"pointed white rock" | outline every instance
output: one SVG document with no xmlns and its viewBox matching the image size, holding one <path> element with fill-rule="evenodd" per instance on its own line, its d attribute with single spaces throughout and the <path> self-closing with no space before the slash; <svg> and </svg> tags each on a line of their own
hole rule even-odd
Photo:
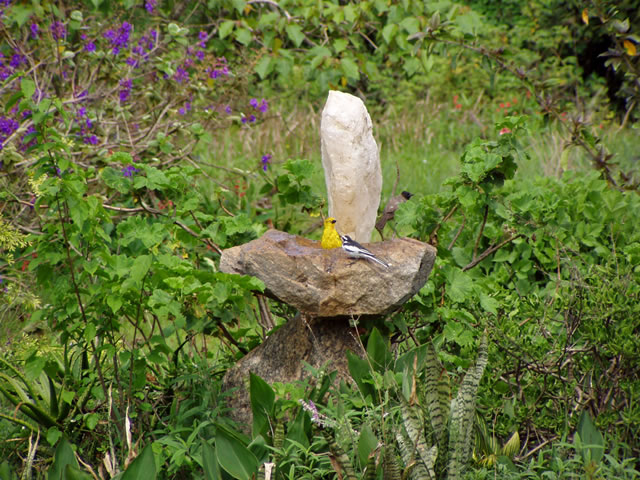
<svg viewBox="0 0 640 480">
<path fill-rule="evenodd" d="M 328 215 L 336 218 L 339 232 L 350 236 L 359 242 L 369 242 L 375 224 L 382 186 L 382 177 L 378 147 L 372 133 L 372 121 L 362 100 L 352 95 L 337 91 L 330 91 L 321 117 L 321 152 L 328 197 Z"/>
</svg>

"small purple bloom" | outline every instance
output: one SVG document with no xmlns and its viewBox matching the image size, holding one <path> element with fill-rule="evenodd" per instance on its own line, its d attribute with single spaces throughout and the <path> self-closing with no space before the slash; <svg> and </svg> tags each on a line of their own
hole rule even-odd
<svg viewBox="0 0 640 480">
<path fill-rule="evenodd" d="M 51 24 L 50 29 L 51 32 L 54 39 L 57 40 L 63 39 L 66 37 L 67 31 L 66 33 L 66 28 L 62 22 L 56 20 Z"/>
<path fill-rule="evenodd" d="M 207 33 L 204 31 L 200 31 L 198 37 L 200 41 L 205 41 L 207 38 Z"/>
<path fill-rule="evenodd" d="M 86 108 L 84 107 L 80 107 L 77 112 L 77 116 L 80 117 L 85 117 L 86 115 Z"/>
<path fill-rule="evenodd" d="M 93 125 L 92 121 L 88 118 L 86 120 L 86 127 L 90 129 L 91 127 L 92 129 Z"/>
<path fill-rule="evenodd" d="M 91 136 L 86 136 L 84 139 L 84 143 L 86 144 L 97 145 L 98 143 L 98 139 L 96 135 L 89 135 Z"/>
<path fill-rule="evenodd" d="M 264 99 L 263 98 L 259 106 L 257 107 L 260 112 L 265 113 L 267 112 L 268 108 L 268 104 L 266 100 Z"/>
<path fill-rule="evenodd" d="M 253 108 L 257 108 L 258 106 L 258 100 L 256 98 L 252 98 L 249 103 Z"/>
<path fill-rule="evenodd" d="M 33 39 L 37 39 L 38 38 L 39 28 L 38 24 L 36 23 L 34 23 L 30 25 L 31 35 Z"/>
<path fill-rule="evenodd" d="M 145 8 L 149 14 L 153 13 L 154 9 L 155 8 L 157 4 L 157 0 L 146 0 L 145 3 Z"/>
<path fill-rule="evenodd" d="M 203 61 L 205 56 L 205 52 L 201 50 L 200 50 L 195 53 L 196 57 L 201 61 Z"/>
<path fill-rule="evenodd" d="M 136 67 L 137 63 L 137 59 L 136 61 L 133 57 L 128 57 L 126 60 L 126 62 L 129 66 Z"/>
<path fill-rule="evenodd" d="M 185 115 L 186 112 L 184 107 L 181 107 L 178 111 L 179 114 L 181 115 Z"/>
<path fill-rule="evenodd" d="M 124 48 L 125 50 L 128 46 L 129 38 L 132 27 L 130 23 L 124 21 L 121 25 L 117 32 L 112 29 L 108 30 L 102 35 L 110 41 L 112 49 L 112 53 L 116 55 Z"/>
<path fill-rule="evenodd" d="M 265 154 L 267 155 L 263 155 L 261 159 L 262 167 L 263 171 L 267 171 L 269 165 L 272 158 L 272 155 L 270 154 Z"/>
<path fill-rule="evenodd" d="M 174 78 L 176 82 L 181 83 L 183 82 L 188 83 L 189 79 L 189 74 L 184 68 L 180 67 L 178 67 L 176 73 L 174 74 Z"/>
<path fill-rule="evenodd" d="M 121 170 L 124 177 L 132 177 L 135 173 L 139 171 L 140 170 L 136 169 L 133 165 L 129 165 Z"/>
<path fill-rule="evenodd" d="M 85 43 L 84 49 L 88 52 L 93 52 L 96 50 L 96 46 L 94 42 L 93 41 L 89 41 L 86 45 Z"/>
<path fill-rule="evenodd" d="M 231 114 L 232 112 L 232 110 L 230 106 L 228 104 L 225 108 L 225 111 L 227 114 Z"/>
<path fill-rule="evenodd" d="M 252 114 L 249 117 L 249 122 L 254 123 L 256 120 L 256 116 Z"/>
<path fill-rule="evenodd" d="M 19 67 L 21 63 L 23 63 L 27 64 L 27 61 L 25 56 L 18 54 L 14 54 L 11 58 L 11 59 L 9 66 L 13 68 L 17 68 Z"/>
</svg>

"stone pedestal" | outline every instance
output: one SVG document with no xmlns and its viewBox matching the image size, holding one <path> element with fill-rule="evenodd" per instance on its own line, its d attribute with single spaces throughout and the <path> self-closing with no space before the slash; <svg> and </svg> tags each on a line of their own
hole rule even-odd
<svg viewBox="0 0 640 480">
<path fill-rule="evenodd" d="M 352 318 L 380 317 L 397 310 L 425 284 L 435 261 L 436 251 L 432 246 L 412 239 L 397 239 L 366 245 L 375 255 L 389 263 L 388 269 L 363 259 L 353 260 L 341 249 L 324 250 L 318 242 L 275 230 L 270 230 L 259 239 L 224 251 L 220 263 L 220 271 L 255 276 L 265 283 L 267 295 L 297 308 L 300 314 L 266 339 L 262 344 L 247 355 L 228 371 L 224 380 L 224 389 L 238 388 L 231 401 L 233 418 L 248 428 L 251 422 L 247 385 L 250 371 L 255 373 L 269 383 L 294 381 L 304 378 L 304 362 L 318 368 L 326 364 L 330 370 L 337 370 L 339 378 L 348 378 L 345 350 L 349 350 L 360 355 L 364 354 L 348 321 Z"/>
</svg>

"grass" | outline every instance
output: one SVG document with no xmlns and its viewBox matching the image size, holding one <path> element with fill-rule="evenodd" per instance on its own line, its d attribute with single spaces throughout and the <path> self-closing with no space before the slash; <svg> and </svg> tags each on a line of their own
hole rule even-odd
<svg viewBox="0 0 640 480">
<path fill-rule="evenodd" d="M 398 191 L 407 190 L 420 195 L 427 195 L 442 191 L 444 180 L 458 172 L 460 158 L 467 144 L 477 137 L 497 137 L 493 124 L 504 116 L 504 111 L 495 112 L 492 105 L 476 100 L 465 109 L 457 109 L 449 103 L 436 102 L 428 97 L 407 108 L 401 109 L 390 107 L 382 111 L 372 107 L 370 113 L 372 118 L 374 137 L 379 146 L 383 178 L 382 205 L 390 195 L 399 169 Z M 284 106 L 260 125 L 236 127 L 222 131 L 200 160 L 225 169 L 226 182 L 232 184 L 234 176 L 244 176 L 247 182 L 257 178 L 261 167 L 260 158 L 268 152 L 273 156 L 272 171 L 278 172 L 278 165 L 291 158 L 307 158 L 318 166 L 310 183 L 319 194 L 326 195 L 320 152 L 320 133 L 321 105 L 302 105 Z M 529 177 L 533 175 L 560 176 L 564 170 L 591 168 L 589 159 L 580 147 L 569 145 L 567 135 L 554 123 L 545 124 L 544 119 L 530 108 L 524 108 L 530 115 L 529 135 L 520 139 L 530 158 L 520 163 L 518 175 Z M 603 129 L 598 129 L 607 148 L 626 170 L 638 168 L 640 157 L 637 150 L 637 132 L 630 128 L 620 131 L 616 125 L 605 125 Z M 214 178 L 220 178 L 220 171 L 210 167 L 204 170 Z"/>
</svg>

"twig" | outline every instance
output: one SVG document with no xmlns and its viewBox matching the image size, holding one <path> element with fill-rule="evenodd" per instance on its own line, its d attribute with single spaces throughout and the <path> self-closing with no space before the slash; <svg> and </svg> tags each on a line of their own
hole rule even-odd
<svg viewBox="0 0 640 480">
<path fill-rule="evenodd" d="M 474 267 L 478 264 L 483 260 L 496 251 L 500 248 L 519 237 L 523 237 L 523 234 L 519 234 L 510 237 L 496 245 L 485 250 L 480 256 L 464 267 L 463 266 L 462 271 L 466 271 Z"/>
<path fill-rule="evenodd" d="M 292 16 L 288 13 L 288 11 L 279 5 L 279 4 L 272 0 L 250 0 L 246 3 L 249 4 L 254 4 L 261 3 L 268 4 L 274 6 L 279 9 L 282 10 L 287 20 L 291 20 Z"/>
<path fill-rule="evenodd" d="M 472 257 L 472 259 L 475 259 L 477 254 L 477 250 L 485 227 L 488 215 L 489 208 L 488 204 L 485 204 L 483 220 L 474 246 Z"/>
<path fill-rule="evenodd" d="M 451 241 L 447 249 L 450 250 L 452 249 L 459 236 L 463 230 L 466 224 L 466 218 L 463 214 L 463 219 L 461 224 L 458 230 Z"/>
</svg>

